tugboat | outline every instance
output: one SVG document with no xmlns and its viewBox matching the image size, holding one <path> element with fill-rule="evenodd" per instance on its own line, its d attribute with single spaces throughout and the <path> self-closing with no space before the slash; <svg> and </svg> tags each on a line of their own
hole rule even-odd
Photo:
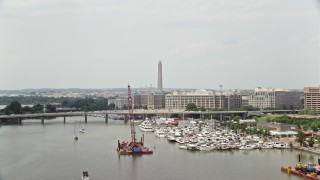
<svg viewBox="0 0 320 180">
<path fill-rule="evenodd" d="M 130 142 L 125 142 L 120 143 L 119 139 L 118 142 L 118 144 L 117 151 L 119 155 L 126 155 L 145 154 L 153 154 L 153 151 L 150 149 L 144 146 L 144 137 L 143 139 L 142 137 L 140 142 L 138 142 L 135 136 L 136 133 L 134 123 L 132 103 L 132 99 L 130 85 L 128 85 L 128 102 L 129 118 L 130 122 L 131 134 L 132 141 Z"/>
<path fill-rule="evenodd" d="M 90 180 L 90 178 L 88 172 L 89 171 L 83 171 L 82 180 Z"/>
</svg>

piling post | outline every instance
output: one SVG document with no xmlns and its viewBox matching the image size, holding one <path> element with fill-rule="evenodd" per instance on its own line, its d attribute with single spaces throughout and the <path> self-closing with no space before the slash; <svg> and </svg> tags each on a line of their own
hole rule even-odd
<svg viewBox="0 0 320 180">
<path fill-rule="evenodd" d="M 44 116 L 42 116 L 41 119 L 41 124 L 44 124 Z"/>
<path fill-rule="evenodd" d="M 66 121 L 66 116 L 64 116 L 64 121 L 63 121 L 65 125 Z"/>
<path fill-rule="evenodd" d="M 128 115 L 124 114 L 124 122 L 127 123 L 128 121 Z"/>
<path fill-rule="evenodd" d="M 105 117 L 105 123 L 108 123 L 108 114 L 106 114 Z"/>
<path fill-rule="evenodd" d="M 85 123 L 87 123 L 87 114 L 85 114 Z"/>
<path fill-rule="evenodd" d="M 22 117 L 19 117 L 18 120 L 18 124 L 21 125 L 22 123 Z"/>
</svg>

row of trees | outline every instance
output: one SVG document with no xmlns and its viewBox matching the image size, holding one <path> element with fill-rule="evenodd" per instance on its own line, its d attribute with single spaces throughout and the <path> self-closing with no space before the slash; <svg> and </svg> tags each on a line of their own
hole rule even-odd
<svg viewBox="0 0 320 180">
<path fill-rule="evenodd" d="M 0 113 L 3 114 L 8 114 L 6 115 L 12 114 L 16 114 L 33 113 L 42 113 L 45 107 L 47 108 L 48 112 L 55 112 L 55 108 L 48 104 L 49 105 L 44 106 L 40 104 L 37 104 L 33 106 L 26 106 L 22 107 L 21 103 L 17 101 L 13 101 L 7 106 L 5 107 L 7 108 L 2 109 Z"/>
<path fill-rule="evenodd" d="M 71 101 L 78 98 L 68 97 L 60 97 L 56 98 L 54 97 L 36 96 L 12 96 L 14 97 L 8 96 L 1 96 L 0 99 L 1 104 L 4 105 L 9 105 L 11 102 L 16 101 L 21 102 L 19 103 L 27 105 L 38 104 L 46 104 L 57 103 L 61 103 L 66 100 Z"/>
<path fill-rule="evenodd" d="M 286 116 L 282 116 L 280 117 L 276 117 L 272 119 L 270 118 L 267 119 L 268 122 L 273 122 L 284 123 L 297 125 L 298 127 L 303 129 L 306 130 L 311 129 L 315 131 L 317 131 L 320 126 L 320 120 L 317 118 L 304 118 L 292 117 Z"/>
<path fill-rule="evenodd" d="M 258 126 L 254 126 L 250 127 L 247 123 L 240 124 L 235 120 L 233 121 L 225 121 L 220 125 L 227 127 L 235 131 L 239 131 L 244 132 L 247 134 L 256 134 L 265 136 L 269 136 L 270 134 L 270 130 L 267 128 Z"/>
<path fill-rule="evenodd" d="M 108 105 L 108 100 L 105 98 L 99 98 L 95 99 L 91 98 L 72 98 L 64 100 L 60 105 L 64 108 L 76 108 L 77 110 L 84 111 L 89 111 L 104 110 L 111 109 Z M 15 114 L 36 113 L 40 113 L 44 112 L 44 108 L 45 108 L 45 112 L 49 113 L 56 112 L 57 107 L 48 103 L 44 105 L 43 105 L 39 103 L 35 105 L 31 106 L 26 106 L 22 107 L 21 103 L 18 101 L 13 101 L 5 108 L 1 110 L 0 109 L 0 114 L 7 114 L 7 115 L 11 114 Z"/>
<path fill-rule="evenodd" d="M 296 136 L 296 141 L 301 145 L 299 146 L 304 146 L 308 145 L 309 147 L 313 147 L 314 143 L 315 143 L 315 139 L 312 137 L 308 138 L 302 131 L 298 131 L 298 134 Z"/>
</svg>

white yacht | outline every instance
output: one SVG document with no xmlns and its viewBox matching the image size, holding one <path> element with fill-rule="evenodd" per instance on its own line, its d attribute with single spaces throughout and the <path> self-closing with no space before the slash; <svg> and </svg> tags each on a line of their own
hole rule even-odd
<svg viewBox="0 0 320 180">
<path fill-rule="evenodd" d="M 155 136 L 159 137 L 160 138 L 164 138 L 166 135 L 167 134 L 164 129 L 158 129 L 154 131 Z"/>
<path fill-rule="evenodd" d="M 187 145 L 183 144 L 178 146 L 180 147 L 178 148 L 183 149 L 187 149 Z"/>
<path fill-rule="evenodd" d="M 276 145 L 273 147 L 280 149 L 290 149 L 291 148 L 290 144 L 285 143 L 281 143 Z"/>
<path fill-rule="evenodd" d="M 142 131 L 147 132 L 153 132 L 155 130 L 150 121 L 146 120 L 142 122 L 139 126 Z"/>
<path fill-rule="evenodd" d="M 171 142 L 176 142 L 176 137 L 172 136 L 174 135 L 169 135 L 167 138 L 168 141 Z"/>
<path fill-rule="evenodd" d="M 255 148 L 255 145 L 249 144 L 245 145 L 244 145 L 239 148 L 241 150 L 251 150 Z"/>
<path fill-rule="evenodd" d="M 261 146 L 261 149 L 272 149 L 274 147 L 273 143 L 269 142 L 265 142 L 267 143 L 263 143 Z"/>
<path fill-rule="evenodd" d="M 187 145 L 187 149 L 190 150 L 198 150 L 198 146 L 197 148 L 196 144 L 190 143 L 188 144 Z"/>
<path fill-rule="evenodd" d="M 202 144 L 199 146 L 199 150 L 202 151 L 210 151 L 214 149 L 215 148 L 211 145 L 206 144 Z"/>
</svg>

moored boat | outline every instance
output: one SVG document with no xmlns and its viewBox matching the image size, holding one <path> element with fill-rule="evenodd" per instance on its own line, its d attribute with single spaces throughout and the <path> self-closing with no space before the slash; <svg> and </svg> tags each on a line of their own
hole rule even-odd
<svg viewBox="0 0 320 180">
<path fill-rule="evenodd" d="M 255 145 L 247 144 L 249 145 L 244 145 L 239 148 L 239 150 L 251 150 L 255 148 Z"/>
<path fill-rule="evenodd" d="M 83 171 L 82 180 L 90 180 L 90 178 L 88 172 L 89 171 Z"/>
</svg>

